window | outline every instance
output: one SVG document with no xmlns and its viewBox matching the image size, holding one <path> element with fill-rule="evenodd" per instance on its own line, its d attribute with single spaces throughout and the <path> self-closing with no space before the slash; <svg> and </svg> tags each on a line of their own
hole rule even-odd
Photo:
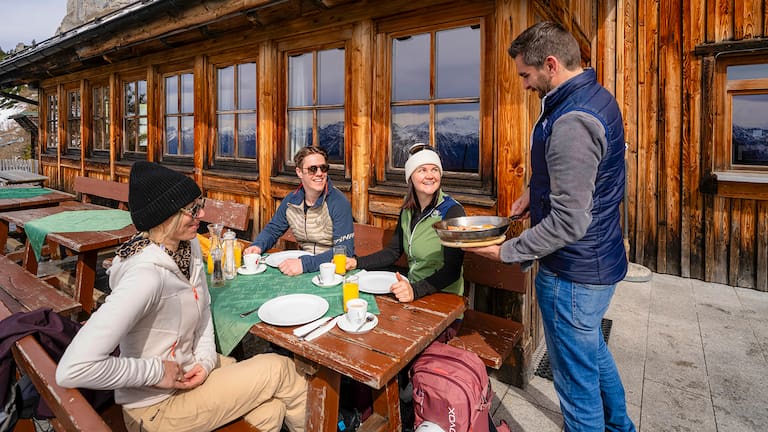
<svg viewBox="0 0 768 432">
<path fill-rule="evenodd" d="M 46 146 L 46 149 L 55 152 L 58 146 L 58 120 L 59 116 L 58 111 L 58 95 L 54 93 L 47 96 Z"/>
<path fill-rule="evenodd" d="M 240 162 L 254 162 L 257 154 L 257 72 L 256 63 L 251 62 L 224 66 L 216 69 L 216 121 L 217 131 L 215 147 L 215 164 L 225 167 Z M 257 169 L 256 165 L 251 163 L 248 169 Z"/>
<path fill-rule="evenodd" d="M 318 146 L 325 149 L 328 155 L 329 163 L 337 169 L 343 169 L 345 162 L 345 52 L 343 47 L 289 54 L 287 61 L 288 66 L 287 139 L 286 164 L 291 165 L 294 154 L 304 146 Z"/>
<path fill-rule="evenodd" d="M 81 96 L 79 90 L 71 90 L 67 92 L 67 147 L 68 153 L 73 155 L 78 154 L 81 146 Z"/>
<path fill-rule="evenodd" d="M 123 153 L 146 153 L 147 149 L 147 134 L 148 130 L 147 109 L 147 84 L 146 80 L 136 80 L 138 81 L 126 82 L 124 85 L 123 130 L 124 140 Z"/>
<path fill-rule="evenodd" d="M 165 113 L 164 120 L 165 124 L 164 145 L 164 151 L 166 156 L 184 156 L 191 157 L 194 153 L 194 96 L 193 77 L 192 73 L 165 76 Z"/>
<path fill-rule="evenodd" d="M 392 34 L 390 40 L 390 78 L 388 171 L 401 174 L 411 145 L 420 142 L 431 144 L 437 150 L 441 157 L 446 177 L 451 176 L 478 180 L 481 170 L 481 140 L 480 131 L 482 78 L 481 73 L 481 24 L 472 24 L 449 28 L 441 28 L 416 33 Z"/>
<path fill-rule="evenodd" d="M 724 160 L 719 161 L 721 169 L 730 170 L 768 171 L 768 116 L 764 113 L 768 112 L 768 63 L 753 63 L 749 64 L 725 64 L 726 83 L 723 136 L 723 140 L 725 144 Z"/>
<path fill-rule="evenodd" d="M 92 89 L 92 98 L 93 102 L 92 109 L 93 116 L 92 120 L 93 150 L 94 154 L 101 154 L 108 157 L 110 146 L 110 128 L 109 113 L 110 109 L 109 100 L 109 85 L 95 85 Z"/>
</svg>

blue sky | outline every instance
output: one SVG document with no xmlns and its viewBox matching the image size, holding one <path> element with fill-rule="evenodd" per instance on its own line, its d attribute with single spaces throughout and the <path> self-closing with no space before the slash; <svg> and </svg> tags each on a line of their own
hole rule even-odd
<svg viewBox="0 0 768 432">
<path fill-rule="evenodd" d="M 53 36 L 66 13 L 67 0 L 28 0 L 24 1 L 14 0 L 0 0 L 0 9 L 2 16 L 2 24 L 0 24 L 0 48 L 6 52 L 15 47 L 19 41 L 30 45 L 33 40 L 40 42 Z"/>
</svg>

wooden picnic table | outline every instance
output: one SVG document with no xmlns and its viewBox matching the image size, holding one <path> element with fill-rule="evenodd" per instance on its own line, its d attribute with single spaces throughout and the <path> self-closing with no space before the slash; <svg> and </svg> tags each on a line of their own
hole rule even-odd
<svg viewBox="0 0 768 432">
<path fill-rule="evenodd" d="M 75 274 L 74 298 L 82 304 L 83 311 L 90 313 L 93 308 L 93 293 L 95 281 L 97 257 L 99 251 L 119 245 L 129 239 L 137 231 L 132 224 L 118 230 L 104 231 L 70 232 L 51 232 L 46 236 L 47 241 L 64 247 L 74 252 L 78 257 Z M 71 202 L 61 206 L 30 209 L 0 213 L 0 250 L 4 252 L 10 224 L 14 224 L 20 229 L 28 222 L 65 211 L 84 210 L 104 210 L 109 208 L 91 204 Z M 30 273 L 37 274 L 38 262 L 28 240 L 25 246 L 23 265 Z"/>
<path fill-rule="evenodd" d="M 380 312 L 377 326 L 370 332 L 363 334 L 349 334 L 336 327 L 329 332 L 310 342 L 298 340 L 291 331 L 296 327 L 279 327 L 261 322 L 252 326 L 251 333 L 293 352 L 300 371 L 311 375 L 308 383 L 307 418 L 306 431 L 337 431 L 340 384 L 341 376 L 345 375 L 373 389 L 373 413 L 360 427 L 359 431 L 398 431 L 402 428 L 400 416 L 398 374 L 465 310 L 466 305 L 463 297 L 445 293 L 435 293 L 410 303 L 401 303 L 389 295 L 375 296 Z"/>
<path fill-rule="evenodd" d="M 0 211 L 5 211 L 43 207 L 54 206 L 66 201 L 72 201 L 77 198 L 73 195 L 53 189 L 43 188 L 51 192 L 45 194 L 23 198 L 16 198 L 0 199 Z"/>
<path fill-rule="evenodd" d="M 11 169 L 9 170 L 0 170 L 0 183 L 5 184 L 41 184 L 49 179 L 47 176 L 24 170 L 18 169 Z"/>
</svg>

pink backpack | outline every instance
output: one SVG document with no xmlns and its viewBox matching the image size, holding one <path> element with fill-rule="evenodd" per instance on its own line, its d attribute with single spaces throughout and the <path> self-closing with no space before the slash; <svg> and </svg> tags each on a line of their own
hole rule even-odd
<svg viewBox="0 0 768 432">
<path fill-rule="evenodd" d="M 433 342 L 415 361 L 409 373 L 413 387 L 413 396 L 415 416 L 414 429 L 424 421 L 429 421 L 439 426 L 446 432 L 489 432 L 489 411 L 493 395 L 484 363 L 474 353 L 439 342 Z"/>
</svg>

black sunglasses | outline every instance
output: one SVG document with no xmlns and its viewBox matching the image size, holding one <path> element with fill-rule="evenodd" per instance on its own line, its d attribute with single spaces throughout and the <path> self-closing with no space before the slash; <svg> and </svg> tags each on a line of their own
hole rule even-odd
<svg viewBox="0 0 768 432">
<path fill-rule="evenodd" d="M 324 164 L 320 165 L 313 165 L 303 169 L 305 171 L 313 175 L 317 173 L 318 169 L 323 173 L 324 173 L 328 172 L 329 168 L 329 164 Z"/>
<path fill-rule="evenodd" d="M 419 152 L 423 150 L 430 150 L 435 151 L 433 147 L 431 145 L 424 143 L 416 143 L 411 146 L 408 150 L 408 155 L 412 155 Z"/>
</svg>

